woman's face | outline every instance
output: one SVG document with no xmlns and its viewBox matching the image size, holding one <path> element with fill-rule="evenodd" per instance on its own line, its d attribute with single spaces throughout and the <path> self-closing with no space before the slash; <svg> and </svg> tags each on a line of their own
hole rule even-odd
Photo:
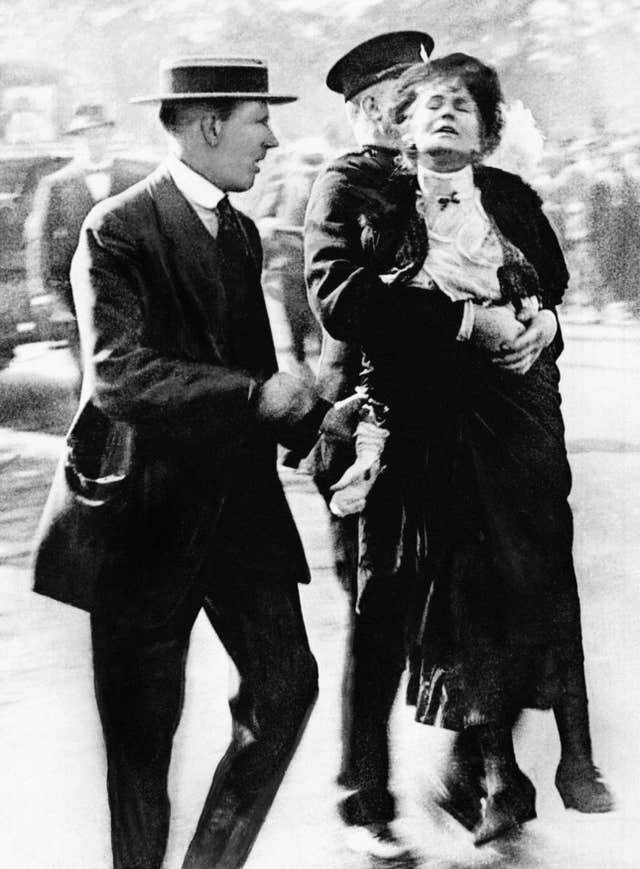
<svg viewBox="0 0 640 869">
<path fill-rule="evenodd" d="M 476 104 L 461 79 L 438 79 L 426 82 L 418 92 L 405 124 L 404 137 L 407 144 L 416 146 L 420 162 L 437 171 L 452 171 L 468 164 L 481 151 L 481 123 Z"/>
</svg>

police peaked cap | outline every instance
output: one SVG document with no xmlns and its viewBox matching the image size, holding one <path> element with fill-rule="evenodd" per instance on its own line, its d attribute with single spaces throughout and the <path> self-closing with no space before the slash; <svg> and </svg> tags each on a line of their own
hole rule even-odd
<svg viewBox="0 0 640 869">
<path fill-rule="evenodd" d="M 397 31 L 380 35 L 357 45 L 335 63 L 327 75 L 326 84 L 334 92 L 342 94 L 347 101 L 372 84 L 398 74 L 413 64 L 421 60 L 426 61 L 433 50 L 434 42 L 429 34 L 418 31 Z"/>
</svg>

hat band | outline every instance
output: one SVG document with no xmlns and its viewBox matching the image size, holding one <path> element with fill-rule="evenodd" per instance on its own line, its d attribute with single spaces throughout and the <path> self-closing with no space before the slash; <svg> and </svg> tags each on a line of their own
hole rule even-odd
<svg viewBox="0 0 640 869">
<path fill-rule="evenodd" d="M 160 77 L 160 87 L 161 93 L 172 93 L 176 95 L 186 94 L 237 93 L 268 93 L 268 70 L 263 67 L 181 67 L 163 70 Z"/>
</svg>

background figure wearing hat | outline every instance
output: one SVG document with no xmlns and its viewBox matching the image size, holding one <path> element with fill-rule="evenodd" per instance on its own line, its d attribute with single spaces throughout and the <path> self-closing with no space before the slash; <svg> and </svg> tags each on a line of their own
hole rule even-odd
<svg viewBox="0 0 640 869">
<path fill-rule="evenodd" d="M 106 488 L 118 468 L 126 489 L 117 511 L 88 514 L 82 503 L 72 500 L 67 528 L 88 527 L 97 542 L 94 575 L 79 589 L 68 565 L 70 536 L 52 543 L 57 520 L 53 508 L 70 477 L 69 462 L 55 480 L 42 524 L 36 564 L 36 591 L 90 609 L 96 695 L 106 744 L 114 869 L 161 869 L 170 819 L 167 781 L 173 738 L 181 713 L 189 633 L 202 607 L 234 664 L 238 677 L 231 701 L 232 741 L 213 775 L 211 788 L 183 865 L 184 869 L 242 867 L 273 799 L 317 693 L 317 671 L 302 619 L 297 583 L 309 581 L 308 565 L 276 471 L 276 441 L 305 453 L 315 440 L 319 425 L 352 423 L 360 402 L 347 402 L 332 408 L 307 384 L 278 370 L 260 280 L 262 247 L 254 224 L 230 205 L 226 193 L 250 189 L 266 152 L 278 144 L 270 128 L 268 104 L 290 102 L 294 97 L 269 93 L 267 69 L 260 61 L 189 58 L 164 65 L 161 94 L 140 100 L 161 101 L 160 119 L 169 136 L 170 150 L 166 163 L 130 190 L 95 207 L 86 220 L 71 271 L 85 366 L 81 406 L 70 436 L 70 462 L 82 484 L 99 469 Z M 126 453 L 116 445 L 133 441 Z"/>
<path fill-rule="evenodd" d="M 327 87 L 345 96 L 347 115 L 360 150 L 337 158 L 321 173 L 312 190 L 305 220 L 305 263 L 310 302 L 321 322 L 326 319 L 327 301 L 336 298 L 340 307 L 333 319 L 342 325 L 324 333 L 318 380 L 322 396 L 334 401 L 352 393 L 358 381 L 361 360 L 360 341 L 366 325 L 358 317 L 368 297 L 374 294 L 387 309 L 388 346 L 403 339 L 402 324 L 394 320 L 393 300 L 377 276 L 376 264 L 366 259 L 366 233 L 375 233 L 378 221 L 399 206 L 392 195 L 398 144 L 384 124 L 384 101 L 399 75 L 416 61 L 428 59 L 434 40 L 424 32 L 406 31 L 384 34 L 356 46 L 334 65 L 327 76 Z M 329 516 L 337 573 L 349 593 L 352 618 L 343 682 L 342 763 L 338 782 L 353 791 L 340 804 L 340 814 L 350 830 L 353 847 L 381 856 L 394 857 L 405 850 L 389 825 L 395 816 L 395 801 L 389 790 L 389 716 L 406 663 L 412 631 L 411 614 L 419 612 L 422 593 L 411 563 L 402 564 L 388 584 L 358 590 L 358 525 L 356 516 Z M 333 494 L 331 487 L 354 459 L 353 446 L 321 439 L 307 462 L 327 505 Z M 477 794 L 469 798 L 466 783 L 455 775 L 452 781 L 460 784 L 455 794 L 441 781 L 441 803 L 463 818 L 468 810 L 474 814 L 465 821 L 471 827 L 476 819 Z M 430 300 L 416 298 L 416 317 Z M 399 493 L 388 491 L 391 503 Z"/>
<path fill-rule="evenodd" d="M 85 104 L 77 108 L 66 134 L 75 140 L 75 157 L 68 165 L 41 180 L 35 193 L 32 211 L 25 226 L 27 275 L 34 294 L 51 293 L 56 295 L 65 314 L 75 317 L 69 274 L 73 255 L 77 246 L 82 223 L 94 204 L 108 196 L 120 193 L 146 175 L 150 167 L 128 160 L 118 159 L 109 155 L 109 147 L 113 136 L 114 122 L 105 115 L 104 107 L 99 104 Z M 75 330 L 71 345 L 76 363 L 80 364 L 78 336 Z"/>
</svg>

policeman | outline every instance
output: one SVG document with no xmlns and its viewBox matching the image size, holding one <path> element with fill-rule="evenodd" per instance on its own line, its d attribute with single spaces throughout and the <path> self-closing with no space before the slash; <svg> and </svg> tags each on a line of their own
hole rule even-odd
<svg viewBox="0 0 640 869">
<path fill-rule="evenodd" d="M 396 172 L 397 142 L 385 123 L 385 101 L 400 74 L 415 62 L 427 61 L 434 44 L 429 34 L 417 30 L 386 33 L 357 45 L 334 64 L 327 75 L 327 87 L 345 98 L 347 117 L 360 149 L 336 159 L 320 174 L 312 189 L 305 221 L 305 264 L 309 299 L 319 319 L 335 337 L 325 332 L 318 375 L 322 396 L 335 400 L 354 392 L 360 365 L 358 299 L 364 299 L 369 291 L 376 264 L 367 261 L 364 245 L 366 232 L 375 231 L 376 217 L 394 208 L 392 179 Z M 343 688 L 343 752 L 339 783 L 353 791 L 338 806 L 353 848 L 387 860 L 403 856 L 408 851 L 392 830 L 396 803 L 389 789 L 389 717 L 407 657 L 407 622 L 414 590 L 410 578 L 391 595 L 374 592 L 359 596 L 356 613 L 358 545 L 357 517 L 330 517 L 336 570 L 350 594 L 352 621 L 347 650 Z M 330 487 L 354 459 L 349 446 L 319 442 L 311 461 L 315 481 L 327 503 L 331 496 Z"/>
</svg>

